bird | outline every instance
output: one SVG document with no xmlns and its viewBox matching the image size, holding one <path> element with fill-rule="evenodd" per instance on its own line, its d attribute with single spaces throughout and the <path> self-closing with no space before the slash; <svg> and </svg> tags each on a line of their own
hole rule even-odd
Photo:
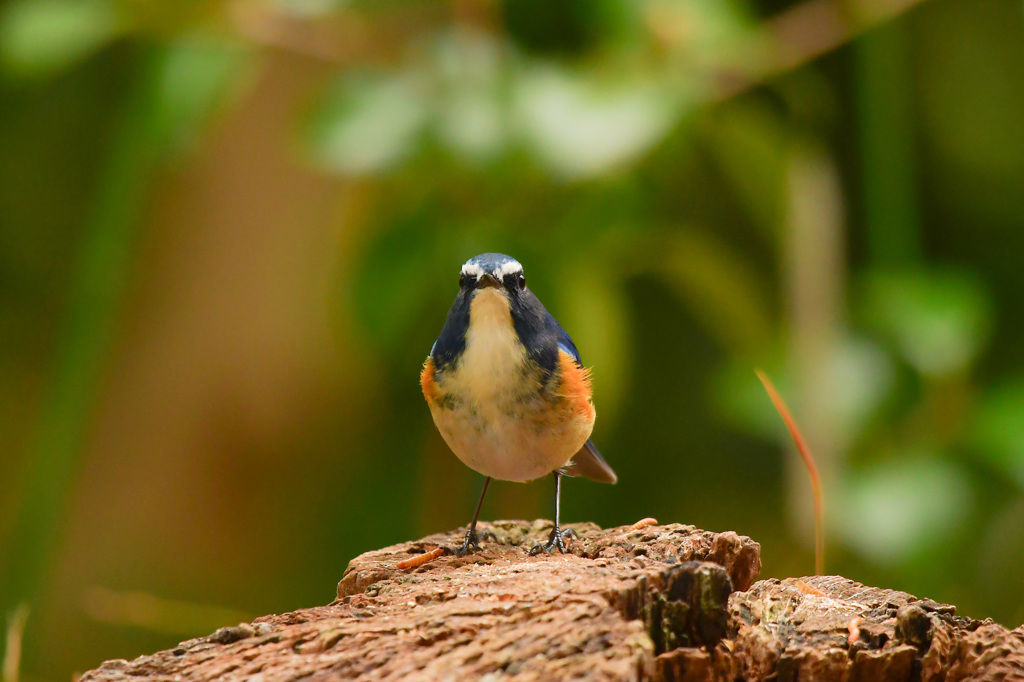
<svg viewBox="0 0 1024 682">
<path fill-rule="evenodd" d="M 465 465 L 485 476 L 484 485 L 462 546 L 449 550 L 460 557 L 481 548 L 476 528 L 483 502 L 492 479 L 524 483 L 552 474 L 555 482 L 555 520 L 548 542 L 532 547 L 530 554 L 566 552 L 565 540 L 577 534 L 560 528 L 560 500 L 562 476 L 581 476 L 598 482 L 615 484 L 617 477 L 590 439 L 596 417 L 589 370 L 585 368 L 574 342 L 527 285 L 522 263 L 501 253 L 484 253 L 469 259 L 461 266 L 458 291 L 443 327 L 424 363 L 419 379 L 435 425 L 451 450 Z"/>
</svg>

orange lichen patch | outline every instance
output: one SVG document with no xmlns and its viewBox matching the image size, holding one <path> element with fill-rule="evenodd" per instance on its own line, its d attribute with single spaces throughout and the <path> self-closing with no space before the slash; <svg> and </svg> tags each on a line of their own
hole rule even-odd
<svg viewBox="0 0 1024 682">
<path fill-rule="evenodd" d="M 658 524 L 657 520 L 651 517 L 647 517 L 633 524 L 630 528 L 634 530 L 639 530 L 648 527 L 653 526 Z"/>
<path fill-rule="evenodd" d="M 864 619 L 858 616 L 851 619 L 848 624 L 848 644 L 852 645 L 860 639 L 860 626 Z"/>
<path fill-rule="evenodd" d="M 793 585 L 801 592 L 806 595 L 811 595 L 823 597 L 827 596 L 825 592 L 801 580 L 796 580 Z"/>
<path fill-rule="evenodd" d="M 442 556 L 445 552 L 445 547 L 439 547 L 433 550 L 396 563 L 396 568 L 404 570 L 418 567 Z"/>
<path fill-rule="evenodd" d="M 435 366 L 432 357 L 428 357 L 424 364 L 420 377 L 420 381 L 423 393 L 428 402 L 437 402 L 440 394 L 440 390 L 434 380 Z"/>
<path fill-rule="evenodd" d="M 579 367 L 570 355 L 559 349 L 559 365 L 561 381 L 559 395 L 567 399 L 570 403 L 574 412 L 589 420 L 593 420 L 597 414 L 591 401 L 592 393 L 590 377 L 590 370 Z"/>
</svg>

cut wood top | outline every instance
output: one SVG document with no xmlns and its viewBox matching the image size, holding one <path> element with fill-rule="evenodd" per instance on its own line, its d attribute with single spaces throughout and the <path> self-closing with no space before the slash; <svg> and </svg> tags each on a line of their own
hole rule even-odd
<svg viewBox="0 0 1024 682">
<path fill-rule="evenodd" d="M 626 526 L 603 530 L 591 524 L 572 525 L 579 534 L 566 555 L 528 556 L 528 548 L 546 538 L 549 522 L 504 521 L 480 525 L 498 538 L 483 543 L 483 550 L 467 557 L 437 556 L 436 547 L 459 545 L 463 532 L 453 531 L 367 553 L 353 559 L 337 587 L 337 599 L 329 605 L 259 618 L 133 661 L 109 661 L 82 676 L 85 681 L 252 679 L 264 680 L 323 679 L 425 680 L 464 679 L 629 679 L 728 680 L 776 675 L 778 679 L 908 679 L 924 672 L 923 679 L 941 679 L 939 671 L 1024 670 L 1024 631 L 955 617 L 954 608 L 833 576 L 754 582 L 760 569 L 759 544 L 734 532 L 714 533 L 679 524 Z M 980 641 L 989 658 L 974 651 Z M 945 679 L 989 679 L 965 675 Z"/>
</svg>

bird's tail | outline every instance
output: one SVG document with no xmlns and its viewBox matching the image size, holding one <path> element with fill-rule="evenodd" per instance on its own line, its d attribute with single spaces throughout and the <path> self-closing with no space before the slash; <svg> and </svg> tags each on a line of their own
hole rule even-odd
<svg viewBox="0 0 1024 682">
<path fill-rule="evenodd" d="M 597 482 L 613 484 L 617 482 L 617 476 L 590 440 L 587 440 L 583 447 L 569 462 L 563 469 L 563 473 L 570 476 L 581 476 Z"/>
</svg>

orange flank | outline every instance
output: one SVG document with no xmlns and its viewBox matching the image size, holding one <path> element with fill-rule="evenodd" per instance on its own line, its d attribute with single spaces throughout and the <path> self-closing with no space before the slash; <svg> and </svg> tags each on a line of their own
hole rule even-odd
<svg viewBox="0 0 1024 682">
<path fill-rule="evenodd" d="M 428 357 L 424 364 L 420 377 L 420 381 L 423 393 L 426 399 L 430 403 L 436 403 L 440 394 L 440 390 L 434 380 L 435 366 L 432 357 Z"/>
<path fill-rule="evenodd" d="M 561 379 L 559 395 L 569 400 L 574 412 L 590 421 L 594 420 L 596 415 L 595 409 L 591 401 L 592 393 L 590 377 L 590 370 L 578 367 L 573 357 L 559 348 L 559 364 Z"/>
</svg>

